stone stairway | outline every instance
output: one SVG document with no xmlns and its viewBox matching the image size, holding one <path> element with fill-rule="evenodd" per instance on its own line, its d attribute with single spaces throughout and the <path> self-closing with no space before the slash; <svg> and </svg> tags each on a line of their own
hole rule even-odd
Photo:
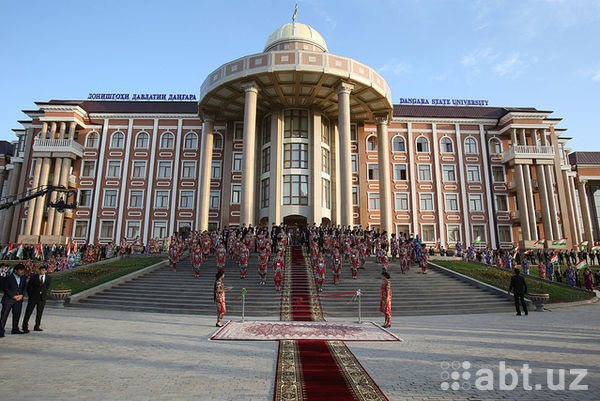
<svg viewBox="0 0 600 401">
<path fill-rule="evenodd" d="M 203 265 L 200 278 L 194 277 L 190 260 L 186 257 L 179 264 L 176 272 L 166 266 L 125 283 L 116 286 L 81 301 L 73 306 L 106 309 L 171 313 L 212 315 L 216 313 L 213 301 L 213 284 L 216 271 L 214 257 L 209 258 Z M 510 312 L 512 307 L 511 301 L 431 269 L 424 276 L 415 265 L 403 276 L 396 261 L 389 265 L 392 278 L 393 298 L 392 305 L 393 315 L 428 315 L 497 312 Z M 240 279 L 238 267 L 231 262 L 226 268 L 225 285 L 234 288 L 227 295 L 227 315 L 241 316 L 241 297 L 234 301 L 243 287 L 249 291 L 246 297 L 246 315 L 256 317 L 278 317 L 280 312 L 280 294 L 274 290 L 271 270 L 268 275 L 267 286 L 259 285 L 257 254 L 251 254 L 247 279 Z M 359 270 L 358 279 L 353 281 L 349 267 L 343 266 L 341 283 L 333 286 L 331 271 L 327 269 L 324 290 L 320 295 L 330 295 L 340 293 L 353 292 L 360 288 L 362 292 L 362 317 L 379 317 L 380 268 L 372 259 L 367 262 L 364 269 Z M 352 296 L 320 298 L 325 318 L 334 317 L 357 317 L 357 301 L 348 303 Z"/>
</svg>

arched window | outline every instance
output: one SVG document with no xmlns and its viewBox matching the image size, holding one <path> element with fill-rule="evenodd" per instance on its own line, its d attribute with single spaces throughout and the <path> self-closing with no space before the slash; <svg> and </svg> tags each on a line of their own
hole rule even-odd
<svg viewBox="0 0 600 401">
<path fill-rule="evenodd" d="M 135 148 L 146 149 L 148 148 L 149 142 L 149 137 L 148 133 L 144 132 L 141 132 L 137 134 L 135 144 Z"/>
<path fill-rule="evenodd" d="M 420 136 L 416 141 L 416 150 L 417 152 L 428 153 L 429 151 L 429 143 L 426 137 Z"/>
<path fill-rule="evenodd" d="M 196 133 L 192 132 L 186 134 L 184 140 L 184 148 L 187 149 L 197 149 L 198 145 L 198 137 Z"/>
<path fill-rule="evenodd" d="M 86 147 L 91 148 L 97 148 L 98 146 L 99 137 L 98 133 L 94 132 L 91 132 L 87 135 L 86 140 Z"/>
<path fill-rule="evenodd" d="M 173 149 L 174 145 L 174 135 L 170 132 L 166 132 L 162 134 L 160 144 L 160 148 L 163 149 Z"/>
<path fill-rule="evenodd" d="M 477 141 L 472 137 L 467 137 L 464 142 L 465 152 L 465 154 L 477 154 L 478 152 L 477 145 Z"/>
<path fill-rule="evenodd" d="M 123 148 L 124 144 L 124 134 L 121 132 L 117 131 L 112 134 L 110 147 L 113 148 Z"/>
<path fill-rule="evenodd" d="M 392 140 L 392 151 L 395 152 L 404 152 L 406 151 L 405 142 L 404 138 L 400 135 L 396 135 Z"/>
<path fill-rule="evenodd" d="M 367 151 L 377 151 L 377 139 L 375 135 L 371 135 L 371 136 L 367 138 Z"/>
<path fill-rule="evenodd" d="M 502 145 L 501 141 L 497 138 L 496 139 L 495 137 L 490 139 L 489 144 L 490 154 L 497 155 L 502 153 Z"/>
<path fill-rule="evenodd" d="M 453 144 L 452 140 L 448 137 L 443 137 L 440 142 L 441 148 L 441 152 L 444 153 L 452 153 L 454 152 L 453 148 Z"/>
<path fill-rule="evenodd" d="M 213 138 L 213 150 L 222 150 L 223 148 L 223 136 L 219 133 L 215 132 Z"/>
</svg>

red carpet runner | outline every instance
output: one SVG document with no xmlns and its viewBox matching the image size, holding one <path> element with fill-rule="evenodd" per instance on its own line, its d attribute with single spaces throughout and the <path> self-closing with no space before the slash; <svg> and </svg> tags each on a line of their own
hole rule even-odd
<svg viewBox="0 0 600 401">
<path fill-rule="evenodd" d="M 335 341 L 280 341 L 277 365 L 277 374 L 274 395 L 274 401 L 309 400 L 388 400 L 343 342 Z M 300 246 L 291 246 L 291 255 L 287 256 L 284 287 L 282 297 L 281 320 L 307 321 L 323 320 L 319 300 L 310 296 L 316 293 Z"/>
</svg>

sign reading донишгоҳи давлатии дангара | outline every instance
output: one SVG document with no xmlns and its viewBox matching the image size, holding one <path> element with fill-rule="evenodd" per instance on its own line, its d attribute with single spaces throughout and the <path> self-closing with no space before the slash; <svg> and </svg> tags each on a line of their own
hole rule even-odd
<svg viewBox="0 0 600 401">
<path fill-rule="evenodd" d="M 459 99 L 435 98 L 430 99 L 424 98 L 399 98 L 399 104 L 424 105 L 442 105 L 465 106 L 488 106 L 489 102 L 488 100 Z"/>
<path fill-rule="evenodd" d="M 138 93 L 131 94 L 125 93 L 121 94 L 117 93 L 89 93 L 87 100 L 124 101 L 197 101 L 197 98 L 195 94 L 136 94 Z"/>
</svg>

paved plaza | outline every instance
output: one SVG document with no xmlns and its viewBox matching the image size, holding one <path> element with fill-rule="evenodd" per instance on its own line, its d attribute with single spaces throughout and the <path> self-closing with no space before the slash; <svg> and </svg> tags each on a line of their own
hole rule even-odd
<svg viewBox="0 0 600 401">
<path fill-rule="evenodd" d="M 7 334 L 0 342 L 0 384 L 4 400 L 56 400 L 73 399 L 98 400 L 272 400 L 278 342 L 228 341 L 208 341 L 215 330 L 213 317 L 185 315 L 72 308 L 56 309 L 49 307 L 44 316 L 44 332 L 19 336 Z M 600 388 L 600 303 L 517 317 L 510 313 L 397 317 L 391 330 L 405 342 L 351 342 L 346 344 L 391 400 L 434 400 L 443 399 L 598 400 Z M 478 369 L 488 367 L 494 372 L 494 388 L 498 388 L 498 363 L 505 360 L 507 368 L 518 370 L 527 362 L 532 369 L 530 384 L 546 383 L 546 368 L 566 369 L 566 386 L 574 379 L 567 369 L 589 369 L 581 383 L 589 386 L 588 391 L 524 391 L 520 380 L 516 391 L 441 390 L 442 372 L 452 375 L 454 362 L 471 362 L 472 386 Z"/>
</svg>

